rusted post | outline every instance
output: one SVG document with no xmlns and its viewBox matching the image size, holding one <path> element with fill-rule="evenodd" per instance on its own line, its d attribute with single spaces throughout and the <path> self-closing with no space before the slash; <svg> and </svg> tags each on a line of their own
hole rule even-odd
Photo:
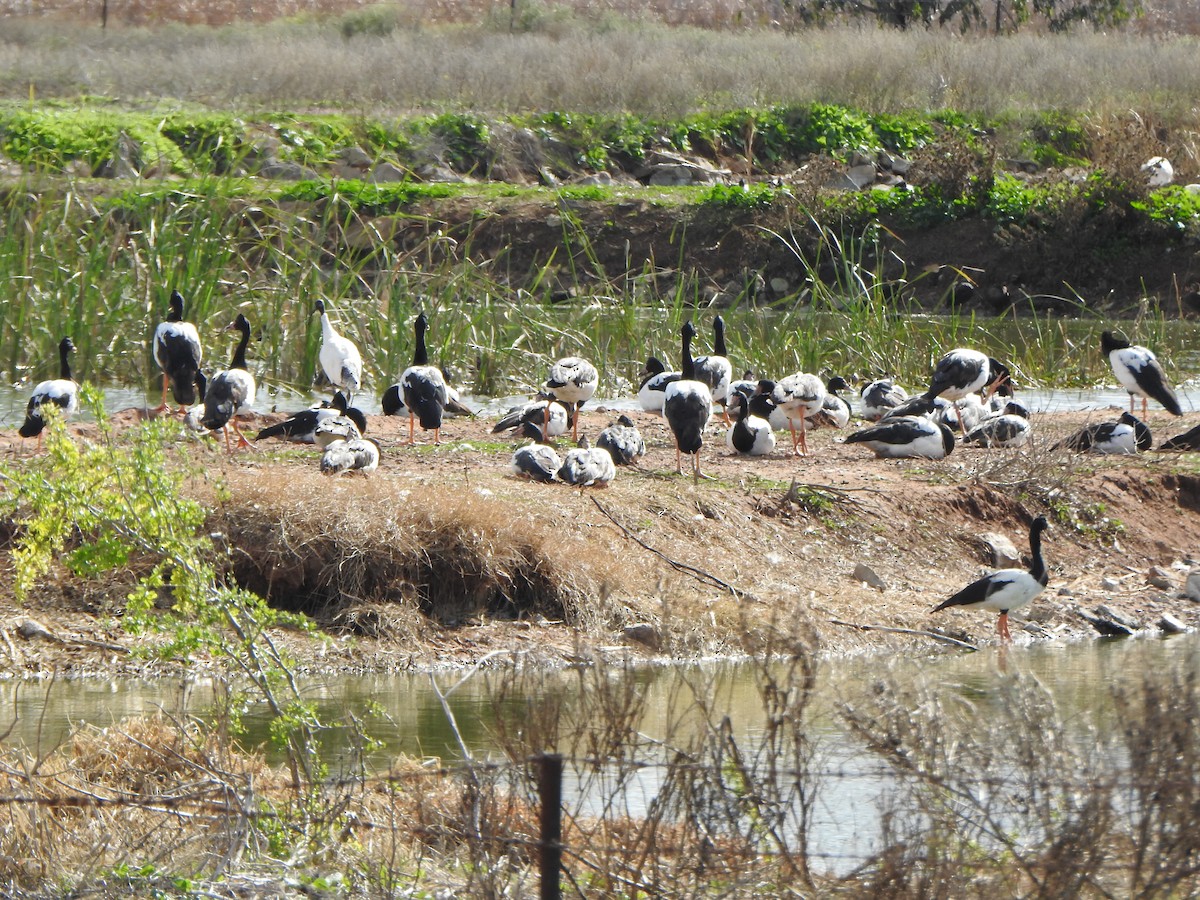
<svg viewBox="0 0 1200 900">
<path fill-rule="evenodd" d="M 561 900 L 560 874 L 562 859 L 561 825 L 563 760 L 561 754 L 542 754 L 535 758 L 535 763 L 538 768 L 538 792 L 541 805 L 540 816 L 540 900 Z"/>
</svg>

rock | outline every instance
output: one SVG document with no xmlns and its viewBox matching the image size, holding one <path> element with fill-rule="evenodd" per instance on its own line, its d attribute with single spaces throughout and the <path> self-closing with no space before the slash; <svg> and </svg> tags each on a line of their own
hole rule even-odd
<svg viewBox="0 0 1200 900">
<path fill-rule="evenodd" d="M 1185 633 L 1189 630 L 1184 623 L 1169 613 L 1164 613 L 1159 620 L 1158 627 L 1162 632 L 1169 634 L 1180 634 Z"/>
<path fill-rule="evenodd" d="M 25 618 L 18 623 L 16 629 L 18 634 L 27 639 L 37 639 L 54 640 L 54 636 L 45 626 L 33 619 Z"/>
<path fill-rule="evenodd" d="M 861 189 L 869 185 L 873 184 L 876 178 L 876 170 L 874 164 L 867 164 L 853 166 L 846 172 L 846 176 L 849 181 L 854 184 L 857 189 Z"/>
<path fill-rule="evenodd" d="M 1103 589 L 1109 591 L 1117 590 L 1120 586 L 1120 582 L 1116 579 L 1109 577 L 1105 577 L 1101 579 L 1100 585 Z"/>
<path fill-rule="evenodd" d="M 1139 623 L 1129 619 L 1107 606 L 1102 604 L 1094 608 L 1096 613 L 1133 631 L 1137 630 L 1141 627 Z"/>
<path fill-rule="evenodd" d="M 268 159 L 259 168 L 257 174 L 261 177 L 272 179 L 292 181 L 309 180 L 314 180 L 318 178 L 318 173 L 314 170 L 294 162 Z"/>
<path fill-rule="evenodd" d="M 1149 570 L 1147 576 L 1147 582 L 1152 586 L 1164 590 L 1168 590 L 1173 586 L 1172 581 L 1169 575 L 1165 570 L 1158 566 L 1152 566 Z"/>
<path fill-rule="evenodd" d="M 1021 561 L 1020 553 L 1013 542 L 1004 535 L 992 532 L 979 535 L 979 539 L 988 553 L 990 564 L 998 569 L 1017 567 Z"/>
<path fill-rule="evenodd" d="M 1200 568 L 1195 568 L 1190 571 L 1186 579 L 1184 590 L 1185 596 L 1195 602 L 1200 602 Z"/>
<path fill-rule="evenodd" d="M 858 562 L 855 566 L 851 576 L 858 582 L 867 584 L 877 589 L 882 592 L 888 588 L 886 582 L 872 569 L 864 563 Z"/>
<path fill-rule="evenodd" d="M 370 173 L 370 181 L 377 183 L 391 183 L 402 182 L 407 178 L 407 174 L 404 170 L 393 164 L 385 161 L 378 164 Z"/>
<path fill-rule="evenodd" d="M 637 642 L 657 651 L 661 645 L 661 637 L 656 627 L 648 623 L 638 623 L 624 627 L 622 633 L 626 640 Z"/>
</svg>

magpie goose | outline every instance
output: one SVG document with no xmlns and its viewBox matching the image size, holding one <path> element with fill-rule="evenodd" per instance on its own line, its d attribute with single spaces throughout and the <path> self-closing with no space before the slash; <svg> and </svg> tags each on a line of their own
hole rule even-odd
<svg viewBox="0 0 1200 900">
<path fill-rule="evenodd" d="M 400 381 L 403 402 L 408 411 L 409 427 L 408 445 L 414 445 L 414 422 L 419 419 L 422 429 L 434 431 L 434 444 L 440 443 L 440 431 L 444 410 L 448 401 L 448 391 L 445 379 L 440 369 L 429 364 L 425 336 L 428 329 L 428 320 L 423 311 L 414 322 L 415 345 L 412 365 L 403 372 Z"/>
<path fill-rule="evenodd" d="M 1131 344 L 1126 338 L 1106 330 L 1101 336 L 1102 350 L 1108 358 L 1114 375 L 1130 396 L 1130 413 L 1134 413 L 1134 397 L 1140 395 L 1142 399 L 1142 419 L 1147 418 L 1148 399 L 1152 399 L 1161 404 L 1167 411 L 1176 416 L 1182 416 L 1182 409 L 1176 394 L 1155 354 L 1145 347 Z"/>
<path fill-rule="evenodd" d="M 42 434 L 45 424 L 43 407 L 50 405 L 57 407 L 62 416 L 68 417 L 79 411 L 79 385 L 73 380 L 68 355 L 76 349 L 70 337 L 63 337 L 59 343 L 60 376 L 56 379 L 42 381 L 36 385 L 27 404 L 25 420 L 18 430 L 18 434 L 23 438 L 37 437 L 39 451 L 42 444 Z"/>
<path fill-rule="evenodd" d="M 662 413 L 666 387 L 681 377 L 679 372 L 668 372 L 661 360 L 652 356 L 647 359 L 641 378 L 638 394 L 639 405 L 645 412 Z"/>
<path fill-rule="evenodd" d="M 557 474 L 558 479 L 565 483 L 582 487 L 594 486 L 605 487 L 614 480 L 616 472 L 614 460 L 607 450 L 598 447 L 592 448 L 585 436 L 579 440 L 579 446 L 568 451 L 564 457 L 562 465 Z"/>
<path fill-rule="evenodd" d="M 380 459 L 379 445 L 373 440 L 359 437 L 346 440 L 335 440 L 326 447 L 320 461 L 320 470 L 323 474 L 332 475 L 358 471 L 366 475 L 377 469 Z"/>
<path fill-rule="evenodd" d="M 663 411 L 675 440 L 677 455 L 677 474 L 682 474 L 682 453 L 690 454 L 693 458 L 693 481 L 697 484 L 701 474 L 700 470 L 699 453 L 703 443 L 703 434 L 711 416 L 712 406 L 712 394 L 707 384 L 697 380 L 690 346 L 696 332 L 690 320 L 681 328 L 682 360 L 680 379 L 668 385 L 665 392 Z"/>
<path fill-rule="evenodd" d="M 209 379 L 204 398 L 204 412 L 200 423 L 210 431 L 223 429 L 227 450 L 231 451 L 228 430 L 231 423 L 238 437 L 238 447 L 250 446 L 234 419 L 238 414 L 250 411 L 256 395 L 256 382 L 246 363 L 246 352 L 252 328 L 244 314 L 239 313 L 235 322 L 224 330 L 238 330 L 241 334 L 228 370 L 219 371 Z"/>
<path fill-rule="evenodd" d="M 153 339 L 153 356 L 163 374 L 162 402 L 155 412 L 171 412 L 167 402 L 167 391 L 169 385 L 181 414 L 186 414 L 186 408 L 196 402 L 195 375 L 199 371 L 202 359 L 202 350 L 198 332 L 194 324 L 184 320 L 184 299 L 177 290 L 173 290 L 170 296 L 168 313 L 165 321 L 157 326 Z"/>
<path fill-rule="evenodd" d="M 845 443 L 862 443 L 881 458 L 908 458 L 912 457 L 940 459 L 951 453 L 955 443 L 955 436 L 945 424 L 924 417 L 887 417 L 877 424 L 850 434 L 845 439 Z"/>
<path fill-rule="evenodd" d="M 555 450 L 549 446 L 538 442 L 518 448 L 514 453 L 510 463 L 510 468 L 513 474 L 519 477 L 545 483 L 552 482 L 562 466 L 562 461 Z"/>
<path fill-rule="evenodd" d="M 597 448 L 607 450 L 615 465 L 632 465 L 646 453 L 645 441 L 634 423 L 627 415 L 621 415 L 616 423 L 611 424 L 601 431 L 597 438 Z"/>
<path fill-rule="evenodd" d="M 362 383 L 363 367 L 360 352 L 354 342 L 336 331 L 330 320 L 323 300 L 319 299 L 315 301 L 314 311 L 320 315 L 322 334 L 319 361 L 328 381 L 336 388 L 344 389 L 350 397 L 357 393 Z"/>
<path fill-rule="evenodd" d="M 1068 450 L 1106 454 L 1132 454 L 1149 450 L 1152 445 L 1152 435 L 1148 426 L 1130 413 L 1124 411 L 1116 422 L 1096 423 L 1086 425 L 1054 445 L 1051 450 Z"/>
<path fill-rule="evenodd" d="M 590 362 L 580 357 L 569 357 L 558 360 L 553 366 L 543 388 L 557 400 L 573 408 L 575 413 L 572 419 L 572 439 L 578 439 L 578 411 L 595 393 L 598 382 L 598 372 Z"/>
<path fill-rule="evenodd" d="M 731 451 L 738 453 L 753 456 L 767 455 L 773 451 L 776 441 L 774 432 L 767 418 L 751 413 L 751 400 L 739 393 L 730 396 L 730 405 L 734 413 L 734 424 L 726 431 L 726 442 Z"/>
<path fill-rule="evenodd" d="M 772 395 L 772 399 L 787 418 L 792 435 L 793 451 L 795 455 L 807 454 L 806 433 L 806 419 L 822 409 L 827 392 L 825 385 L 816 375 L 805 373 L 795 373 L 777 382 Z M 796 421 L 800 422 L 800 432 L 797 438 Z"/>
<path fill-rule="evenodd" d="M 718 315 L 713 322 L 714 338 L 713 354 L 695 358 L 694 363 L 697 380 L 709 386 L 714 401 L 720 404 L 725 422 L 729 421 L 725 408 L 732 377 L 732 366 L 728 358 L 725 337 L 725 325 L 722 317 Z"/>
</svg>

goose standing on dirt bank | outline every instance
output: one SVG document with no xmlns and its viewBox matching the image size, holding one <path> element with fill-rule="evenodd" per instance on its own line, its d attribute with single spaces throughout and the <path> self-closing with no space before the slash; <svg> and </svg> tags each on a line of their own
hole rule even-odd
<svg viewBox="0 0 1200 900">
<path fill-rule="evenodd" d="M 1042 533 L 1049 527 L 1046 518 L 1040 516 L 1032 522 L 1029 537 L 1032 560 L 1029 570 L 1015 568 L 999 570 L 972 583 L 934 608 L 934 612 L 957 606 L 966 608 L 996 610 L 1000 613 L 997 625 L 998 634 L 1003 642 L 1012 642 L 1008 624 L 1008 614 L 1011 610 L 1024 607 L 1043 592 L 1048 583 L 1048 574 L 1042 555 Z"/>
<path fill-rule="evenodd" d="M 69 354 L 76 349 L 70 337 L 63 337 L 58 346 L 60 365 L 60 378 L 42 381 L 36 385 L 27 404 L 25 420 L 18 430 L 18 434 L 23 438 L 38 437 L 38 451 L 42 446 L 42 433 L 45 426 L 43 407 L 48 404 L 58 407 L 61 415 L 66 418 L 77 412 L 79 407 L 78 384 L 73 380 L 69 362 Z"/>
<path fill-rule="evenodd" d="M 987 417 L 962 438 L 964 444 L 975 444 L 990 448 L 1013 448 L 1022 446 L 1028 441 L 1030 434 L 1030 423 L 1027 409 L 1023 404 L 1013 401 L 1006 405 L 1001 413 Z"/>
<path fill-rule="evenodd" d="M 398 382 L 387 388 L 381 398 L 381 413 L 386 416 L 407 415 L 408 411 L 403 399 L 403 385 Z M 467 403 L 462 400 L 459 391 L 450 384 L 446 371 L 442 370 L 443 377 L 447 385 L 447 401 L 444 408 L 444 415 L 475 417 L 476 413 Z"/>
<path fill-rule="evenodd" d="M 827 392 L 825 386 L 816 375 L 805 373 L 795 373 L 777 382 L 772 394 L 772 399 L 786 417 L 791 431 L 794 455 L 807 455 L 806 430 L 806 420 L 822 409 Z M 798 420 L 800 424 L 800 432 L 798 438 L 795 425 Z"/>
<path fill-rule="evenodd" d="M 572 438 L 578 441 L 578 428 L 579 410 L 595 393 L 598 383 L 598 372 L 590 362 L 580 357 L 567 357 L 557 361 L 552 367 L 543 389 L 560 402 L 573 408 L 572 427 Z"/>
<path fill-rule="evenodd" d="M 586 437 L 579 439 L 579 447 L 567 451 L 557 475 L 558 479 L 567 484 L 582 487 L 605 487 L 615 479 L 616 470 L 613 458 L 606 449 L 591 447 Z"/>
<path fill-rule="evenodd" d="M 1133 345 L 1122 336 L 1106 331 L 1101 336 L 1102 351 L 1108 358 L 1114 375 L 1130 396 L 1130 414 L 1134 414 L 1134 397 L 1140 395 L 1142 399 L 1142 420 L 1147 418 L 1148 398 L 1160 403 L 1167 411 L 1176 416 L 1183 415 L 1181 405 L 1161 365 L 1153 353 L 1145 347 Z"/>
<path fill-rule="evenodd" d="M 187 408 L 196 402 L 195 378 L 202 361 L 202 349 L 198 332 L 194 324 L 184 320 L 184 300 L 179 291 L 173 290 L 170 296 L 168 313 L 165 321 L 157 326 L 153 339 L 153 356 L 163 374 L 162 403 L 153 411 L 159 413 L 171 413 L 167 401 L 167 391 L 169 385 L 180 414 L 186 415 Z"/>
<path fill-rule="evenodd" d="M 355 343 L 336 331 L 330 320 L 323 300 L 315 300 L 314 311 L 320 315 L 322 334 L 319 361 L 328 381 L 336 388 L 344 389 L 351 399 L 359 390 L 362 382 L 363 366 L 360 353 Z"/>
<path fill-rule="evenodd" d="M 611 424 L 601 431 L 597 439 L 597 448 L 607 451 L 615 464 L 626 466 L 635 464 L 639 458 L 645 455 L 646 451 L 644 439 L 632 419 L 625 415 L 621 415 L 616 423 Z"/>
<path fill-rule="evenodd" d="M 864 419 L 874 422 L 882 418 L 900 404 L 908 399 L 908 394 L 903 388 L 897 385 L 890 379 L 880 379 L 871 382 L 864 387 L 860 394 L 862 405 L 862 414 Z"/>
<path fill-rule="evenodd" d="M 231 423 L 238 437 L 238 447 L 250 447 L 249 443 L 238 427 L 235 417 L 241 413 L 250 411 L 256 395 L 256 383 L 246 364 L 246 353 L 252 328 L 244 314 L 239 313 L 235 322 L 224 330 L 239 330 L 241 335 L 228 369 L 218 372 L 209 380 L 204 398 L 204 411 L 201 420 L 203 427 L 211 431 L 221 429 L 224 433 L 227 451 L 232 452 L 229 441 L 228 427 Z"/>
<path fill-rule="evenodd" d="M 955 436 L 946 425 L 922 416 L 886 417 L 878 424 L 855 432 L 845 437 L 845 444 L 860 443 L 868 447 L 880 458 L 918 458 L 941 459 L 953 452 Z"/>
<path fill-rule="evenodd" d="M 932 401 L 940 397 L 950 401 L 958 401 L 973 393 L 984 392 L 986 398 L 1002 384 L 1011 380 L 1011 372 L 1003 363 L 978 351 L 965 348 L 957 348 L 944 355 L 936 365 L 925 398 Z M 956 406 L 960 430 L 964 434 L 969 430 L 964 423 L 961 409 Z"/>
<path fill-rule="evenodd" d="M 726 408 L 727 400 L 733 373 L 732 366 L 728 358 L 725 337 L 725 325 L 722 317 L 718 314 L 713 323 L 714 339 L 713 354 L 697 357 L 694 361 L 697 380 L 709 386 L 714 402 L 721 404 L 723 418 L 728 424 L 729 418 Z"/>
<path fill-rule="evenodd" d="M 736 453 L 753 456 L 763 456 L 772 452 L 777 441 L 769 419 L 751 413 L 751 400 L 741 394 L 732 394 L 728 402 L 734 413 L 734 424 L 726 431 L 726 441 L 728 448 Z"/>
<path fill-rule="evenodd" d="M 434 443 L 439 444 L 443 413 L 448 400 L 448 391 L 445 379 L 440 369 L 429 364 L 425 336 L 428 329 L 428 320 L 422 311 L 414 322 L 414 335 L 415 339 L 413 363 L 402 375 L 400 382 L 403 400 L 409 414 L 409 437 L 407 444 L 411 446 L 415 444 L 414 421 L 419 418 L 422 429 L 434 431 Z"/>
<path fill-rule="evenodd" d="M 695 379 L 695 370 L 690 346 L 696 332 L 690 320 L 681 329 L 682 356 L 681 375 L 680 379 L 668 385 L 665 393 L 663 411 L 675 440 L 677 455 L 677 474 L 682 474 L 682 454 L 687 453 L 693 456 L 693 482 L 698 483 L 700 472 L 699 452 L 703 444 L 703 433 L 711 417 L 712 409 L 712 396 L 708 385 Z"/>
<path fill-rule="evenodd" d="M 842 376 L 833 376 L 826 384 L 826 394 L 820 409 L 809 418 L 813 425 L 841 429 L 847 426 L 851 417 L 851 409 L 848 402 L 836 392 L 843 390 L 849 390 L 850 386 Z"/>
<path fill-rule="evenodd" d="M 648 358 L 642 373 L 638 394 L 639 403 L 643 411 L 662 414 L 666 387 L 681 377 L 679 372 L 668 372 L 661 360 L 653 356 Z"/>
<path fill-rule="evenodd" d="M 537 398 L 509 410 L 493 427 L 492 433 L 496 434 L 515 429 L 524 437 L 543 443 L 563 435 L 570 426 L 576 411 L 546 394 L 540 393 Z"/>
<path fill-rule="evenodd" d="M 1087 425 L 1055 444 L 1051 449 L 1055 451 L 1064 449 L 1082 452 L 1091 452 L 1105 454 L 1133 454 L 1151 449 L 1153 441 L 1149 427 L 1130 413 L 1124 411 L 1116 422 L 1098 423 Z"/>
<path fill-rule="evenodd" d="M 346 417 L 352 422 L 360 435 L 366 432 L 366 418 L 362 411 L 349 405 L 348 399 L 344 393 L 336 391 L 330 404 L 295 412 L 283 421 L 262 429 L 254 438 L 255 442 L 267 438 L 277 437 L 290 442 L 311 444 L 316 442 L 316 432 L 323 423 L 333 418 Z"/>
</svg>

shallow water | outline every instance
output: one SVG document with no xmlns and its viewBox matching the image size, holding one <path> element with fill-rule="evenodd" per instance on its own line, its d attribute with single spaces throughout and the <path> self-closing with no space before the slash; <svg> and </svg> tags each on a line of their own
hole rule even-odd
<svg viewBox="0 0 1200 900">
<path fill-rule="evenodd" d="M 877 690 L 884 676 L 900 685 L 920 685 L 955 696 L 984 716 L 1004 702 L 1006 684 L 1033 681 L 1049 693 L 1066 728 L 1089 734 L 1113 727 L 1112 689 L 1136 686 L 1147 673 L 1194 667 L 1200 657 L 1200 636 L 1087 641 L 987 649 L 977 653 L 939 652 L 928 655 L 862 656 L 823 661 L 819 667 L 809 736 L 820 745 L 819 799 L 810 836 L 813 855 L 838 872 L 863 859 L 878 838 L 878 809 L 891 784 L 887 774 L 850 735 L 838 713 L 841 703 L 850 705 Z M 576 670 L 541 674 L 529 682 L 530 692 L 496 701 L 494 687 L 503 676 L 494 672 L 342 677 L 303 680 L 302 691 L 328 722 L 353 714 L 366 717 L 369 706 L 378 705 L 384 717 L 369 720 L 368 732 L 382 744 L 368 762 L 383 771 L 397 754 L 453 760 L 461 758 L 458 736 L 475 759 L 499 758 L 496 724 L 529 721 L 531 710 L 550 696 L 570 697 L 587 683 Z M 0 733 L 9 732 L 3 743 L 47 751 L 82 723 L 106 727 L 128 716 L 165 711 L 173 715 L 201 714 L 212 699 L 212 685 L 204 681 L 156 682 L 81 680 L 40 684 L 11 682 L 0 684 Z M 696 692 L 714 702 L 717 715 L 728 715 L 731 729 L 745 748 L 753 747 L 765 728 L 754 665 L 725 662 L 669 667 L 644 667 L 618 672 L 644 701 L 645 712 L 638 728 L 650 748 L 659 740 L 679 740 Z M 630 775 L 622 786 L 619 808 L 632 816 L 643 812 L 659 787 L 658 769 L 650 765 Z M 567 771 L 567 805 L 577 814 L 598 813 L 607 796 Z M 349 766 L 346 736 L 335 729 L 322 738 L 333 774 Z M 246 712 L 247 744 L 267 744 L 266 711 L 252 707 Z M 457 738 L 441 705 L 434 682 L 447 699 L 457 725 Z"/>
</svg>

